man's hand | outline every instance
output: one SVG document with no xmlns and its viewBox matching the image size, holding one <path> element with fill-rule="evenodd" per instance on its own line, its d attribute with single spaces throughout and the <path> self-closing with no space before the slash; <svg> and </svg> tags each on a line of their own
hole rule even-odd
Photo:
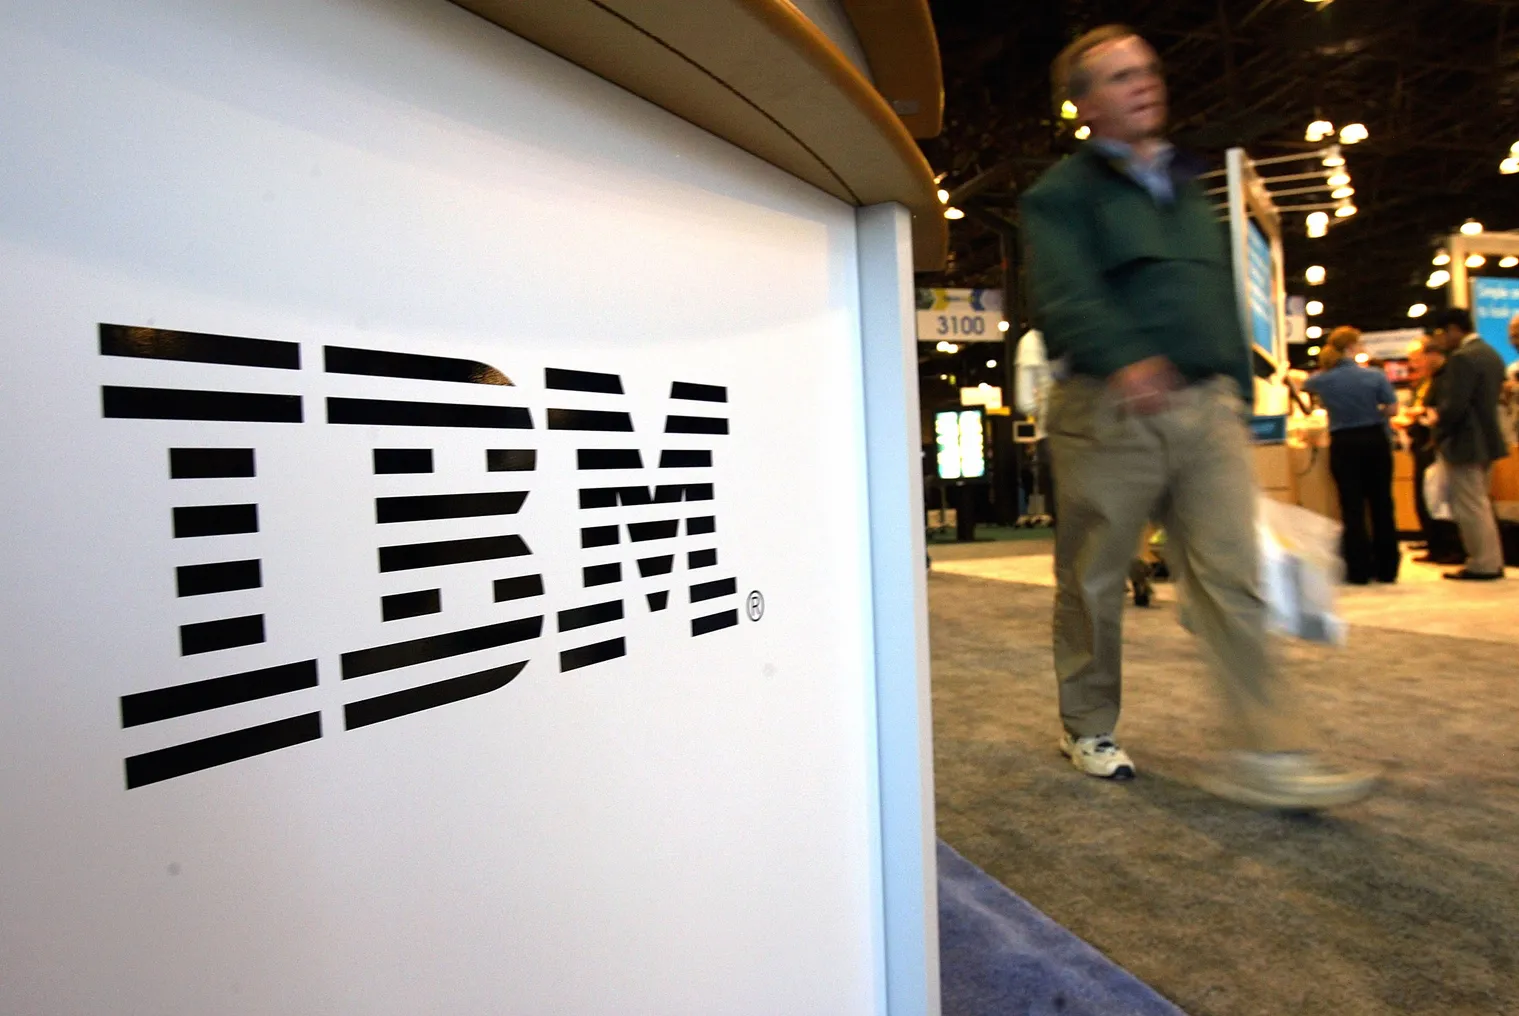
<svg viewBox="0 0 1519 1016">
<path fill-rule="evenodd" d="M 1109 385 L 1126 409 L 1141 415 L 1148 415 L 1163 411 L 1169 403 L 1169 395 L 1181 387 L 1181 378 L 1169 360 L 1162 356 L 1154 356 L 1131 364 L 1115 372 L 1109 379 Z"/>
</svg>

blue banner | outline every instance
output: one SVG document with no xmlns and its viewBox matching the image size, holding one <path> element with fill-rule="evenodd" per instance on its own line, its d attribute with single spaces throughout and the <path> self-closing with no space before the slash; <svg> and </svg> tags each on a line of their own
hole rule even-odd
<svg viewBox="0 0 1519 1016">
<path fill-rule="evenodd" d="M 1473 280 L 1473 318 L 1478 332 L 1485 341 L 1500 353 L 1507 365 L 1515 362 L 1519 355 L 1509 337 L 1510 323 L 1519 317 L 1519 278 L 1478 278 Z"/>
</svg>

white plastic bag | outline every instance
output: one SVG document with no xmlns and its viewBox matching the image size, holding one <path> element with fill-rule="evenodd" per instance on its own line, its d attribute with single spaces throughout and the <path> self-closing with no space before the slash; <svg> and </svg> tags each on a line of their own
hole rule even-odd
<svg viewBox="0 0 1519 1016">
<path fill-rule="evenodd" d="M 1268 608 L 1268 628 L 1283 635 L 1343 646 L 1348 628 L 1335 612 L 1336 589 L 1343 566 L 1340 556 L 1341 524 L 1308 509 L 1260 497 L 1256 516 L 1261 572 L 1261 591 Z"/>
<path fill-rule="evenodd" d="M 1445 462 L 1439 458 L 1426 469 L 1423 480 L 1423 492 L 1426 506 L 1431 518 L 1436 520 L 1451 521 L 1453 517 L 1449 501 L 1449 478 Z"/>
</svg>

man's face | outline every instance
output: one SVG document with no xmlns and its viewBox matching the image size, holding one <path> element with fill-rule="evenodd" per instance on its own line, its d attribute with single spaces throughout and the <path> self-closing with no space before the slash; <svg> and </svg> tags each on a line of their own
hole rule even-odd
<svg viewBox="0 0 1519 1016">
<path fill-rule="evenodd" d="M 1093 134 L 1132 144 L 1157 137 L 1163 132 L 1167 117 L 1167 96 L 1158 56 L 1144 40 L 1132 36 L 1100 45 L 1086 54 L 1082 62 L 1090 77 L 1091 87 L 1084 96 L 1076 100 L 1080 118 L 1091 127 Z"/>
</svg>

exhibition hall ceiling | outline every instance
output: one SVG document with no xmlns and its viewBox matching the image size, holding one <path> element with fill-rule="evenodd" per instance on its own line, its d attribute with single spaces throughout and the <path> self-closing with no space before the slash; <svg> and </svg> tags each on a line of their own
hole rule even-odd
<svg viewBox="0 0 1519 1016">
<path fill-rule="evenodd" d="M 1368 140 L 1344 148 L 1359 214 L 1335 221 L 1326 238 L 1307 239 L 1301 212 L 1284 219 L 1289 292 L 1310 293 L 1302 274 L 1309 265 L 1325 265 L 1328 278 L 1310 294 L 1325 303 L 1324 325 L 1351 323 L 1367 329 L 1408 325 L 1407 308 L 1418 301 L 1441 307 L 1445 295 L 1425 288 L 1437 239 L 1472 218 L 1489 229 L 1519 229 L 1519 174 L 1503 175 L 1498 167 L 1519 139 L 1519 2 L 1509 0 L 1330 0 L 1060 0 L 1039 4 L 1010 4 L 1002 0 L 931 0 L 943 57 L 946 93 L 945 131 L 921 146 L 951 194 L 975 179 L 979 194 L 964 200 L 968 217 L 952 222 L 949 270 L 921 281 L 941 285 L 999 285 L 1000 245 L 987 216 L 1000 214 L 1015 222 L 1017 193 L 1076 142 L 1052 105 L 1048 68 L 1057 51 L 1079 32 L 1114 20 L 1130 24 L 1153 42 L 1164 58 L 1171 89 L 1175 141 L 1219 167 L 1228 147 L 1242 145 L 1256 158 L 1312 151 L 1323 146 L 1305 141 L 1305 129 L 1316 120 L 1367 126 Z M 1274 173 L 1309 171 L 1318 164 L 1306 162 Z"/>
</svg>

